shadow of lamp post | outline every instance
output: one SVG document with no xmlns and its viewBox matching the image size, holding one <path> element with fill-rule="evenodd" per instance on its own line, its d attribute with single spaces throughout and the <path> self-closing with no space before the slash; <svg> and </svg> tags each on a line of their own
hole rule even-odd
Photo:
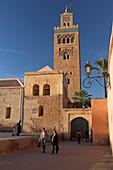
<svg viewBox="0 0 113 170">
<path fill-rule="evenodd" d="M 90 88 L 92 86 L 93 80 L 94 80 L 99 83 L 103 88 L 104 86 L 105 98 L 107 98 L 107 92 L 106 88 L 109 87 L 110 87 L 110 77 L 108 73 L 106 72 L 102 72 L 102 76 L 96 76 L 90 77 L 91 73 L 91 69 L 92 70 L 97 68 L 92 67 L 89 61 L 88 61 L 84 67 L 85 67 L 85 70 L 87 78 L 86 77 L 83 81 L 83 86 L 86 88 Z M 104 84 L 101 83 L 101 81 L 103 78 Z M 107 85 L 106 84 L 106 78 L 108 78 Z"/>
</svg>

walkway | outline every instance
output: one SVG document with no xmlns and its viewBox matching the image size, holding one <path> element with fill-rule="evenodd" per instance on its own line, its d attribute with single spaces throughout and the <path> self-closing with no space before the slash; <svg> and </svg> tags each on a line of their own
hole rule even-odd
<svg viewBox="0 0 113 170">
<path fill-rule="evenodd" d="M 85 142 L 78 145 L 77 142 L 73 141 L 74 142 L 64 142 L 60 143 L 60 150 L 59 154 L 56 154 L 52 155 L 51 152 L 51 146 L 46 147 L 46 153 L 41 153 L 41 148 L 29 149 L 31 150 L 17 152 L 6 156 L 0 157 L 0 170 L 21 170 L 48 170 L 95 170 L 113 170 L 113 165 L 111 169 L 105 168 L 108 164 L 103 167 L 103 166 L 106 161 L 107 160 L 111 161 L 111 157 L 109 157 L 109 154 L 108 147 L 103 146 L 94 146 L 90 143 L 85 143 Z M 98 168 L 98 166 L 102 166 L 102 168 Z"/>
</svg>

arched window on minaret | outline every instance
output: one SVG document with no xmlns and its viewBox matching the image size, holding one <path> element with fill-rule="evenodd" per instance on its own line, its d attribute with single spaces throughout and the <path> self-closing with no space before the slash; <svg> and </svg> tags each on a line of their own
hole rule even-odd
<svg viewBox="0 0 113 170">
<path fill-rule="evenodd" d="M 59 37 L 58 42 L 58 44 L 61 44 L 61 39 Z"/>
<path fill-rule="evenodd" d="M 67 25 L 69 28 L 70 25 L 68 21 Z"/>
<path fill-rule="evenodd" d="M 74 37 L 71 38 L 71 43 L 74 43 Z"/>
<path fill-rule="evenodd" d="M 65 44 L 65 38 L 63 38 L 63 44 Z"/>
<path fill-rule="evenodd" d="M 65 61 L 66 59 L 66 57 L 64 53 L 63 58 Z"/>
<path fill-rule="evenodd" d="M 67 43 L 69 43 L 69 36 L 67 39 Z"/>
<path fill-rule="evenodd" d="M 64 23 L 65 28 L 66 27 L 66 23 Z"/>
</svg>

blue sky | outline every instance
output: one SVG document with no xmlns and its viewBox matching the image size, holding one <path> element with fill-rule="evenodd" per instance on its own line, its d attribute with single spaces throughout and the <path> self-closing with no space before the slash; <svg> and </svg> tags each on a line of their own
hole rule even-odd
<svg viewBox="0 0 113 170">
<path fill-rule="evenodd" d="M 85 75 L 84 66 L 88 60 L 94 67 L 93 63 L 100 58 L 103 57 L 108 58 L 109 45 L 111 30 L 112 23 L 113 19 L 113 0 L 64 0 L 15 0 L 0 0 L 0 79 L 9 78 L 15 78 L 17 77 L 24 81 L 24 73 L 29 72 L 36 71 L 45 66 L 48 65 L 53 69 L 53 54 L 54 30 L 54 26 L 59 26 L 60 14 L 64 12 L 66 5 L 70 5 L 72 3 L 71 11 L 74 15 L 74 23 L 79 25 L 80 43 L 81 67 L 81 85 Z M 104 91 L 102 87 L 95 82 L 90 89 L 85 89 L 96 98 L 96 97 L 100 98 L 104 97 Z"/>
</svg>

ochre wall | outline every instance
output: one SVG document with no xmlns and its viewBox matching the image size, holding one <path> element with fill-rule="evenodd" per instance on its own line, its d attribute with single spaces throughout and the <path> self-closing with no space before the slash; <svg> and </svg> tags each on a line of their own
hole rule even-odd
<svg viewBox="0 0 113 170">
<path fill-rule="evenodd" d="M 96 145 L 108 145 L 109 141 L 108 128 L 108 116 L 107 103 L 107 99 L 92 99 L 91 103 L 92 109 L 92 122 L 93 138 L 93 143 Z"/>
<path fill-rule="evenodd" d="M 44 126 L 46 128 L 48 132 L 53 132 L 54 127 L 60 134 L 62 131 L 62 114 L 61 110 L 62 102 L 62 97 L 61 95 L 58 95 L 54 96 L 38 96 L 30 97 L 32 96 L 26 97 L 24 105 L 24 125 L 23 127 L 24 131 L 29 132 L 40 132 Z M 39 106 L 42 105 L 44 109 L 43 112 L 43 116 L 39 116 Z M 33 112 L 33 109 L 37 110 L 35 111 L 37 112 Z"/>
<path fill-rule="evenodd" d="M 66 99 L 63 99 L 64 88 L 64 86 L 67 91 L 67 84 L 65 79 L 63 73 L 57 73 L 59 72 L 55 73 L 50 73 L 52 74 L 47 73 L 31 75 L 28 73 L 25 74 L 25 90 L 24 109 L 24 126 L 23 124 L 24 131 L 31 132 L 40 132 L 40 130 L 44 127 L 49 131 L 47 132 L 52 132 L 54 128 L 60 133 L 62 133 L 62 114 L 63 102 L 65 107 L 66 107 Z M 49 84 L 50 86 L 50 95 L 44 96 L 43 93 L 43 88 L 44 84 Z M 34 97 L 32 91 L 34 83 L 39 85 L 39 95 Z M 39 109 L 40 105 L 43 106 L 43 116 L 39 116 Z"/>
<path fill-rule="evenodd" d="M 11 131 L 14 124 L 14 123 L 19 121 L 20 119 L 20 106 L 21 92 L 21 88 L 14 88 L 8 87 L 10 88 L 6 87 L 8 88 L 0 88 L 0 130 L 3 131 Z M 6 114 L 6 107 L 11 107 L 11 115 L 9 119 L 7 119 L 5 118 Z"/>
</svg>

